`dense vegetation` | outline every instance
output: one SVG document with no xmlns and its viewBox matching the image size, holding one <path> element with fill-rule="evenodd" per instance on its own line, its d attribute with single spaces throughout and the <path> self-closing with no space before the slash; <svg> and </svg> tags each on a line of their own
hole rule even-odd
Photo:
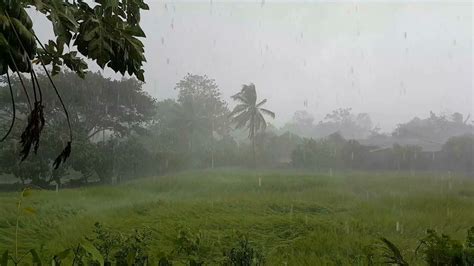
<svg viewBox="0 0 474 266">
<path fill-rule="evenodd" d="M 232 97 L 238 103 L 231 112 L 214 79 L 203 76 L 188 74 L 176 84 L 178 98 L 157 101 L 143 91 L 141 83 L 133 79 L 111 80 L 93 72 L 83 79 L 70 72 L 63 72 L 53 78 L 56 85 L 65 88 L 75 87 L 62 99 L 70 109 L 70 120 L 75 138 L 72 156 L 63 167 L 53 170 L 53 163 L 68 139 L 67 125 L 61 109 L 61 102 L 57 101 L 53 90 L 45 90 L 42 97 L 51 104 L 44 111 L 48 126 L 44 131 L 38 155 L 26 158 L 12 155 L 21 154 L 22 150 L 18 145 L 22 140 L 23 124 L 15 124 L 10 137 L 0 148 L 0 172 L 18 178 L 21 184 L 31 183 L 45 188 L 56 183 L 75 186 L 91 182 L 109 183 L 147 175 L 158 175 L 172 171 L 194 168 L 207 168 L 235 166 L 248 166 L 310 169 L 328 173 L 344 170 L 380 170 L 409 171 L 413 174 L 422 171 L 440 171 L 467 175 L 474 173 L 473 160 L 474 141 L 472 125 L 457 112 L 450 117 L 431 113 L 430 117 L 423 119 L 416 118 L 404 124 L 400 124 L 391 135 L 381 133 L 375 128 L 367 114 L 353 114 L 350 109 L 339 109 L 327 115 L 325 120 L 316 125 L 307 113 L 296 111 L 294 119 L 281 128 L 277 128 L 263 118 L 264 113 L 274 118 L 275 113 L 261 107 L 267 100 L 257 101 L 257 91 L 254 85 L 245 85 L 241 91 Z M 28 102 L 21 88 L 21 80 L 13 77 L 11 81 L 16 106 L 17 120 L 23 120 L 29 115 Z M 9 91 L 3 88 L 0 92 L 2 127 L 7 130 L 11 112 Z M 47 75 L 38 73 L 38 84 L 45 88 L 50 86 Z M 366 138 L 352 140 L 351 135 Z M 315 132 L 308 136 L 310 129 Z"/>
<path fill-rule="evenodd" d="M 377 264 L 386 259 L 385 245 L 379 240 L 382 236 L 396 245 L 405 261 L 411 265 L 425 264 L 426 259 L 438 254 L 440 260 L 464 253 L 467 232 L 472 225 L 474 211 L 473 206 L 474 184 L 472 179 L 431 174 L 411 176 L 405 174 L 371 173 L 336 173 L 333 177 L 294 171 L 251 172 L 247 170 L 230 169 L 210 171 L 196 171 L 137 180 L 116 186 L 103 186 L 55 191 L 34 191 L 22 201 L 22 207 L 28 210 L 20 214 L 18 236 L 19 254 L 23 254 L 34 247 L 45 264 L 55 255 L 68 248 L 75 249 L 79 243 L 91 250 L 95 244 L 103 254 L 105 248 L 95 238 L 113 237 L 119 233 L 123 244 L 135 234 L 147 236 L 145 252 L 151 264 L 156 264 L 162 256 L 178 264 L 192 258 L 210 264 L 229 257 L 229 250 L 239 246 L 241 236 L 249 240 L 249 247 L 263 256 L 267 265 L 318 265 L 330 263 L 367 265 L 370 258 Z M 0 252 L 7 250 L 14 255 L 17 193 L 2 193 L 0 197 Z M 129 245 L 111 244 L 110 259 L 114 261 L 122 248 Z M 438 231 L 427 234 L 426 228 Z M 424 243 L 417 251 L 421 239 Z M 441 233 L 449 235 L 447 240 Z M 440 251 L 446 247 L 446 254 Z M 32 260 L 28 254 L 27 263 Z M 68 259 L 74 257 L 70 252 Z"/>
<path fill-rule="evenodd" d="M 188 74 L 176 83 L 177 98 L 158 101 L 143 90 L 145 53 L 142 41 L 145 36 L 140 24 L 141 12 L 149 8 L 143 0 L 107 0 L 85 1 L 41 0 L 0 0 L 0 131 L 0 190 L 5 190 L 0 196 L 0 266 L 15 265 L 179 265 L 375 265 L 381 264 L 404 265 L 474 265 L 473 199 L 474 193 L 474 122 L 460 113 L 434 114 L 402 123 L 392 132 L 382 132 L 366 113 L 353 113 L 352 108 L 338 108 L 318 122 L 305 110 L 296 111 L 292 120 L 278 128 L 269 120 L 277 116 L 258 95 L 258 87 L 251 83 L 235 89 L 229 106 L 216 81 L 206 76 Z M 43 41 L 37 36 L 30 15 L 34 12 L 51 22 L 53 38 Z M 113 80 L 98 73 L 86 74 L 89 61 L 131 77 Z"/>
</svg>

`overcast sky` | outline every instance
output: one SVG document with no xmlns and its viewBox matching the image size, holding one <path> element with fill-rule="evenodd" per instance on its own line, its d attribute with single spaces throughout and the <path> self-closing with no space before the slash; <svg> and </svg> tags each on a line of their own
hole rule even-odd
<svg viewBox="0 0 474 266">
<path fill-rule="evenodd" d="M 311 113 L 319 120 L 332 110 L 342 107 L 352 107 L 355 112 L 368 112 L 376 124 L 386 131 L 393 129 L 397 123 L 406 121 L 414 116 L 427 117 L 430 110 L 437 113 L 458 111 L 464 114 L 474 113 L 473 70 L 473 30 L 472 21 L 473 5 L 470 1 L 460 2 L 449 1 L 445 3 L 396 1 L 390 2 L 326 2 L 298 3 L 265 1 L 224 3 L 207 2 L 176 2 L 148 1 L 151 10 L 144 13 L 142 24 L 147 37 L 145 41 L 147 62 L 145 67 L 146 89 L 152 96 L 162 99 L 176 96 L 175 83 L 187 73 L 206 75 L 216 80 L 223 93 L 225 100 L 231 102 L 229 96 L 237 92 L 244 83 L 255 83 L 260 98 L 268 98 L 267 107 L 277 113 L 275 124 L 281 125 L 290 119 L 296 110 L 305 110 Z"/>
</svg>

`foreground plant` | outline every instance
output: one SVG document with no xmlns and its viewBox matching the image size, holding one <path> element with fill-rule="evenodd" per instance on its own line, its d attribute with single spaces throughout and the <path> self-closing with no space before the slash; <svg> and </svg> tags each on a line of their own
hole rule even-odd
<svg viewBox="0 0 474 266">
<path fill-rule="evenodd" d="M 25 199 L 31 196 L 33 190 L 29 188 L 24 188 L 19 194 L 16 204 L 16 212 L 15 235 L 15 251 L 11 256 L 8 250 L 4 251 L 0 259 L 0 266 L 7 266 L 9 261 L 13 262 L 14 266 L 20 264 L 29 255 L 31 255 L 33 265 L 40 265 L 41 261 L 39 256 L 35 249 L 31 249 L 24 253 L 20 254 L 18 249 L 19 243 L 18 235 L 19 231 L 19 225 L 22 214 L 36 214 L 36 210 L 31 207 L 24 207 L 23 204 Z"/>
</svg>

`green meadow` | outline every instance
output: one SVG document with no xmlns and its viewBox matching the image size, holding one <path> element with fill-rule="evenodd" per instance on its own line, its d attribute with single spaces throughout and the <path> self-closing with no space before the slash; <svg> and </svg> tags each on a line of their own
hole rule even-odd
<svg viewBox="0 0 474 266">
<path fill-rule="evenodd" d="M 474 180 L 463 177 L 428 174 L 386 173 L 336 173 L 332 176 L 307 172 L 287 171 L 254 171 L 230 169 L 208 171 L 193 171 L 140 179 L 113 186 L 98 186 L 59 190 L 59 192 L 34 190 L 22 202 L 22 206 L 33 211 L 20 213 L 18 229 L 18 246 L 21 252 L 34 248 L 45 258 L 79 243 L 87 242 L 87 237 L 93 236 L 94 223 L 99 222 L 109 228 L 123 232 L 130 232 L 135 229 L 147 228 L 152 240 L 148 247 L 152 262 L 160 254 L 173 254 L 177 236 L 183 230 L 200 235 L 202 242 L 211 254 L 221 254 L 229 238 L 239 232 L 248 236 L 249 241 L 264 254 L 268 265 L 279 265 L 366 264 L 367 257 L 377 253 L 380 244 L 379 237 L 385 237 L 397 245 L 411 264 L 423 264 L 422 259 L 415 255 L 415 249 L 429 228 L 451 235 L 455 239 L 463 240 L 469 227 L 474 226 Z M 15 245 L 15 232 L 17 216 L 16 203 L 19 193 L 0 193 L 0 253 L 7 249 L 12 253 Z"/>
</svg>

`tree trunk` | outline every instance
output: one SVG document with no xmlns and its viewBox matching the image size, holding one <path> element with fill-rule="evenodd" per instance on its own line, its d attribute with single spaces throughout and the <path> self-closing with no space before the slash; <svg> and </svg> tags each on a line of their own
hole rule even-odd
<svg viewBox="0 0 474 266">
<path fill-rule="evenodd" d="M 252 145 L 253 159 L 253 166 L 256 170 L 257 167 L 256 152 L 255 133 L 255 129 L 253 129 Z"/>
</svg>

